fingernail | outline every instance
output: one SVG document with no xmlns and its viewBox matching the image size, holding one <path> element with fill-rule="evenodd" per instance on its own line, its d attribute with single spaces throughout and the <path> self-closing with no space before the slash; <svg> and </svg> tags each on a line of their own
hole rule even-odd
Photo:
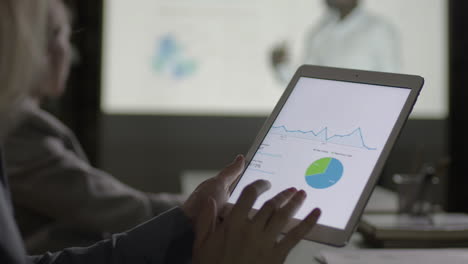
<svg viewBox="0 0 468 264">
<path fill-rule="evenodd" d="M 321 210 L 319 208 L 315 208 L 312 212 L 312 215 L 314 218 L 318 218 L 321 214 Z"/>
<path fill-rule="evenodd" d="M 267 185 L 268 188 L 271 188 L 271 184 L 270 181 L 263 179 L 261 179 L 254 182 L 262 182 Z"/>
<path fill-rule="evenodd" d="M 241 154 L 237 155 L 237 156 L 235 160 L 235 161 L 239 162 L 238 161 L 242 160 L 243 156 Z"/>
<path fill-rule="evenodd" d="M 305 191 L 304 190 L 300 190 L 299 193 L 300 196 L 304 198 L 308 196 L 307 195 Z"/>
<path fill-rule="evenodd" d="M 293 193 L 297 192 L 297 189 L 293 187 L 291 189 L 290 187 L 287 191 L 291 193 Z"/>
<path fill-rule="evenodd" d="M 312 224 L 317 222 L 321 214 L 321 210 L 318 208 L 316 208 L 307 216 L 306 221 Z"/>
</svg>

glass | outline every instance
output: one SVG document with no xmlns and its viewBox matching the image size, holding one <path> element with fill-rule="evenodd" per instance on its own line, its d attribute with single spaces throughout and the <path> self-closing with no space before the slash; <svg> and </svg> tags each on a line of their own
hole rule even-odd
<svg viewBox="0 0 468 264">
<path fill-rule="evenodd" d="M 407 214 L 421 216 L 432 214 L 436 209 L 436 198 L 433 194 L 437 192 L 438 186 L 440 182 L 439 178 L 436 175 L 436 170 L 431 165 L 425 165 L 420 173 L 412 174 L 395 174 L 392 181 L 396 184 L 397 188 L 399 211 L 400 214 Z"/>
</svg>

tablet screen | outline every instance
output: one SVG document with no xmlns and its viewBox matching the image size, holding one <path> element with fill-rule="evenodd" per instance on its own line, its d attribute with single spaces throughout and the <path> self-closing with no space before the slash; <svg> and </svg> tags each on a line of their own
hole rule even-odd
<svg viewBox="0 0 468 264">
<path fill-rule="evenodd" d="M 411 89 L 301 77 L 256 152 L 228 201 L 235 204 L 244 187 L 258 179 L 265 179 L 271 182 L 271 189 L 259 197 L 253 208 L 259 209 L 264 202 L 283 190 L 292 187 L 305 190 L 307 194 L 306 201 L 294 217 L 301 220 L 316 207 L 321 208 L 322 213 L 319 224 L 339 229 L 345 228 L 398 118 L 410 93 Z"/>
</svg>

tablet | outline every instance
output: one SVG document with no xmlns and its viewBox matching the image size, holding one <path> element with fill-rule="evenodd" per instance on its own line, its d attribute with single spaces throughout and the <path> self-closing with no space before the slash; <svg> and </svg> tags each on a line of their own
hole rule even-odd
<svg viewBox="0 0 468 264">
<path fill-rule="evenodd" d="M 321 209 L 322 213 L 317 225 L 305 238 L 314 241 L 336 246 L 343 246 L 347 243 L 355 228 L 394 144 L 414 105 L 424 82 L 423 78 L 418 76 L 363 71 L 304 65 L 298 69 L 272 113 L 259 133 L 253 145 L 246 156 L 246 168 L 238 180 L 228 201 L 228 206 L 232 206 L 238 199 L 245 186 L 259 179 L 268 180 L 271 184 L 271 189 L 259 197 L 253 207 L 254 213 L 269 199 L 281 191 L 291 187 L 306 190 L 307 197 L 302 206 L 284 231 L 288 230 L 294 226 L 316 207 Z"/>
</svg>

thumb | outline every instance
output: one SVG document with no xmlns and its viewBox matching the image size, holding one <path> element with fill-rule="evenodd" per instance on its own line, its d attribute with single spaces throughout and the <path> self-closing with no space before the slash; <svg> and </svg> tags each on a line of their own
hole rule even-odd
<svg viewBox="0 0 468 264">
<path fill-rule="evenodd" d="M 245 159 L 243 155 L 238 155 L 234 161 L 220 172 L 217 177 L 221 179 L 224 183 L 224 185 L 226 189 L 230 187 L 237 179 L 240 175 L 244 169 L 245 165 Z"/>
<path fill-rule="evenodd" d="M 203 245 L 211 233 L 214 232 L 216 221 L 216 212 L 217 212 L 215 199 L 208 198 L 197 220 L 195 224 L 195 235 L 194 250 L 200 249 Z"/>
</svg>

